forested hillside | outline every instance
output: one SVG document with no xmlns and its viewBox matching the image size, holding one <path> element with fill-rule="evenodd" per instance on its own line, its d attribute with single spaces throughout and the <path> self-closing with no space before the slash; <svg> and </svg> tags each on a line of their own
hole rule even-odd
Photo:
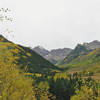
<svg viewBox="0 0 100 100">
<path fill-rule="evenodd" d="M 0 100 L 99 100 L 100 96 L 100 81 L 96 79 L 92 79 L 92 75 L 94 74 L 85 74 L 81 72 L 79 73 L 71 73 L 71 74 L 68 72 L 67 65 L 63 65 L 65 66 L 65 70 L 64 68 L 60 68 L 56 66 L 55 66 L 43 58 L 32 50 L 30 48 L 21 46 L 13 43 L 9 41 L 2 36 L 0 36 L 0 83 Z M 77 58 L 76 55 L 74 60 L 73 58 L 73 61 L 74 65 L 76 64 L 76 68 L 80 60 L 80 63 L 89 62 L 91 61 L 91 64 L 98 62 L 95 64 L 98 64 L 100 56 L 99 58 L 100 49 L 97 49 L 91 52 L 89 52 L 81 47 L 80 53 L 76 50 L 77 54 L 81 56 Z M 99 66 L 98 68 L 97 66 L 95 71 L 99 73 Z M 90 68 L 88 63 L 86 63 L 86 68 Z M 85 53 L 83 54 L 84 49 L 87 53 Z M 75 60 L 76 62 L 75 64 L 74 62 Z M 68 64 L 72 63 L 72 62 L 68 63 Z M 81 52 L 82 50 L 82 54 Z"/>
<path fill-rule="evenodd" d="M 32 72 L 37 73 L 47 73 L 51 72 L 56 71 L 58 70 L 59 72 L 59 69 L 48 61 L 46 60 L 42 57 L 29 48 L 28 47 L 24 47 L 13 43 L 9 41 L 2 36 L 0 36 L 0 59 L 2 59 L 5 63 L 9 63 L 9 61 L 10 61 L 15 64 L 19 65 L 21 69 L 25 70 L 25 72 L 29 72 L 34 73 Z"/>
<path fill-rule="evenodd" d="M 77 58 L 72 60 L 72 61 L 67 64 L 61 66 L 64 66 L 69 68 L 69 70 L 74 69 L 75 69 L 79 71 L 87 71 L 85 70 L 90 71 L 97 73 L 100 73 L 100 48 L 98 48 L 92 51 L 87 54 L 78 56 Z"/>
<path fill-rule="evenodd" d="M 85 46 L 79 45 L 69 54 L 69 56 L 65 58 L 65 59 L 60 62 L 59 63 L 58 65 L 63 68 L 67 69 L 68 72 L 68 70 L 72 71 L 72 70 L 77 72 L 78 71 L 91 71 L 96 73 L 100 73 L 100 66 L 99 68 L 100 64 L 100 48 L 95 49 L 93 50 L 89 50 L 84 47 Z"/>
<path fill-rule="evenodd" d="M 100 23 L 100 0 L 41 0 L 0 0 L 0 16 L 0 100 L 100 100 L 100 42 L 97 40 L 100 40 L 100 27 L 99 29 Z M 98 39 L 91 42 L 84 42 L 83 44 L 79 44 L 73 49 L 68 48 L 64 48 L 64 47 L 69 46 L 72 48 L 76 43 L 80 43 L 84 41 L 90 41 L 94 39 Z M 40 46 L 34 48 L 32 47 L 38 45 L 42 45 L 49 49 L 47 50 Z M 61 47 L 63 48 L 59 49 L 53 49 Z M 27 47 L 21 45 L 26 45 L 30 47 Z M 7 6 L 9 8 L 3 8 Z M 16 43 L 12 42 L 15 41 Z"/>
</svg>

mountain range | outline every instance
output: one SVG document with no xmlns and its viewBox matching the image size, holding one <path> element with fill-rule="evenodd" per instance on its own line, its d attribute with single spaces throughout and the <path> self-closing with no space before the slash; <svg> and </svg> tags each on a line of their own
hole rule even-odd
<svg viewBox="0 0 100 100">
<path fill-rule="evenodd" d="M 19 66 L 19 68 L 24 70 L 25 72 L 32 73 L 36 73 L 49 74 L 53 72 L 61 72 L 63 68 L 64 71 L 70 71 L 70 72 L 74 70 L 75 71 L 79 71 L 90 70 L 94 72 L 98 73 L 100 69 L 100 42 L 96 40 L 92 42 L 88 43 L 78 44 L 73 50 L 68 48 L 60 49 L 56 49 L 49 51 L 45 49 L 42 47 L 35 47 L 34 50 L 27 47 L 22 46 L 14 43 L 8 40 L 4 37 L 1 34 L 0 37 L 0 60 L 7 64 L 10 62 L 12 63 L 10 64 L 15 64 Z M 54 65 L 48 61 L 48 58 L 54 60 L 56 59 L 56 65 Z M 41 55 L 40 55 L 36 53 L 37 48 Z M 52 58 L 53 57 L 55 58 Z"/>
<path fill-rule="evenodd" d="M 0 84 L 1 90 L 0 88 L 1 93 L 0 98 L 4 98 L 6 100 L 27 100 L 56 100 L 87 100 L 87 98 L 89 98 L 88 100 L 94 100 L 94 98 L 99 98 L 100 84 L 100 45 L 99 41 L 95 41 L 88 43 L 78 44 L 73 50 L 64 48 L 65 49 L 60 49 L 48 51 L 42 47 L 38 47 L 40 51 L 41 55 L 37 54 L 33 49 L 16 44 L 8 40 L 0 34 Z M 43 56 L 52 55 L 54 57 L 53 59 L 57 61 L 56 65 L 52 64 Z M 91 92 L 93 94 L 93 98 L 91 94 Z M 68 50 L 70 51 L 68 54 Z M 26 96 L 25 97 L 25 98 L 22 97 Z M 59 56 L 58 58 L 56 57 Z M 60 57 L 60 62 L 59 60 Z M 78 97 L 79 99 L 76 98 Z M 79 98 L 82 97 L 81 99 Z"/>
<path fill-rule="evenodd" d="M 44 48 L 40 46 L 36 46 L 38 47 L 34 47 L 33 50 L 39 54 L 46 59 L 52 63 L 55 64 L 59 61 L 64 59 L 72 50 L 73 49 L 68 48 L 64 48 L 60 49 L 62 48 L 58 49 L 53 49 L 49 51 L 50 50 L 47 50 Z"/>
<path fill-rule="evenodd" d="M 67 56 L 68 57 L 65 57 L 61 62 L 60 60 L 60 64 L 67 64 L 74 59 L 80 56 L 85 55 L 94 50 L 98 48 L 100 48 L 100 42 L 96 40 L 94 41 L 93 41 L 89 43 L 78 44 L 75 48 L 75 49 L 72 50 Z"/>
<path fill-rule="evenodd" d="M 66 71 L 68 72 L 66 73 L 84 72 L 89 73 L 91 73 L 89 72 L 94 73 L 94 76 L 92 77 L 96 77 L 95 78 L 100 80 L 100 76 L 99 78 L 100 74 L 100 42 L 98 41 L 93 41 L 93 42 L 81 44 L 79 44 L 74 48 L 76 49 L 74 49 L 69 53 L 67 57 L 66 57 L 61 61 L 56 64 L 58 66 L 61 68 L 62 68 Z"/>
<path fill-rule="evenodd" d="M 86 42 L 82 44 L 78 44 L 74 50 L 70 48 L 66 48 L 54 49 L 50 50 L 50 51 L 40 46 L 34 47 L 33 50 L 43 57 L 49 61 L 54 64 L 56 64 L 61 61 L 68 56 L 68 59 L 70 54 L 70 56 L 73 55 L 74 52 L 78 52 L 79 54 L 77 55 L 81 55 L 90 51 L 97 48 L 100 48 L 100 42 L 96 40 L 94 40 L 94 41 L 87 43 Z M 83 50 L 82 51 L 78 51 L 77 49 L 79 48 Z"/>
<path fill-rule="evenodd" d="M 98 48 L 100 48 L 100 41 L 96 40 L 93 41 L 88 43 L 83 43 L 83 47 L 84 45 L 88 50 L 92 50 Z"/>
</svg>

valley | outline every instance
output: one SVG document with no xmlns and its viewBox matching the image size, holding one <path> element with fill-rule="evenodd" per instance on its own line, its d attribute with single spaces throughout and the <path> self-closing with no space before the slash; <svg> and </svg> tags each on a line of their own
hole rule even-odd
<svg viewBox="0 0 100 100">
<path fill-rule="evenodd" d="M 33 49 L 16 44 L 8 40 L 3 36 L 1 34 L 0 39 L 0 76 L 0 82 L 1 80 L 0 89 L 1 93 L 0 96 L 1 100 L 8 100 L 7 98 L 9 98 L 9 100 L 22 100 L 21 98 L 23 97 L 23 100 L 73 100 L 99 100 L 100 96 L 100 68 L 100 52 L 99 43 L 98 45 L 96 40 L 94 44 L 94 41 L 91 49 L 91 47 L 88 43 L 88 47 L 81 44 L 79 44 L 74 48 L 76 49 L 71 50 L 67 56 L 56 63 L 55 65 L 50 62 L 42 56 L 49 53 L 47 52 L 49 51 L 42 49 L 42 55 L 36 53 L 36 49 L 35 52 Z M 57 54 L 55 50 L 53 51 L 51 52 L 55 52 L 54 55 Z M 24 97 L 25 93 L 27 96 Z M 96 46 L 95 47 L 95 43 L 97 44 Z M 63 50 L 62 48 L 60 52 Z M 30 95 L 27 94 L 30 93 Z M 21 91 L 23 92 L 18 92 Z"/>
</svg>

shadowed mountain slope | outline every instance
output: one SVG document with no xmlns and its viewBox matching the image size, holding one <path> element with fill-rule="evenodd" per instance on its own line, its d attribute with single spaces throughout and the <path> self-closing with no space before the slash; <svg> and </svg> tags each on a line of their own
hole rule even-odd
<svg viewBox="0 0 100 100">
<path fill-rule="evenodd" d="M 20 65 L 18 66 L 26 72 L 33 73 L 40 73 L 47 74 L 54 71 L 59 71 L 59 69 L 48 61 L 46 60 L 38 54 L 32 50 L 30 48 L 21 46 L 13 43 L 9 41 L 6 39 L 1 35 L 0 38 L 0 59 L 7 64 L 10 62 L 13 64 L 15 64 Z"/>
</svg>

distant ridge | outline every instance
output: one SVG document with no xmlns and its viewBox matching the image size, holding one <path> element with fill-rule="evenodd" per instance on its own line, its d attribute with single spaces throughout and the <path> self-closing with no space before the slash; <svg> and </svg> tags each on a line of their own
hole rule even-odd
<svg viewBox="0 0 100 100">
<path fill-rule="evenodd" d="M 99 48 L 100 48 L 100 41 L 96 40 L 93 41 L 88 43 L 78 44 L 75 48 L 74 50 L 73 50 L 69 48 L 54 49 L 50 50 L 52 51 L 47 50 L 44 48 L 40 46 L 38 46 L 34 48 L 33 49 L 33 50 L 49 61 L 54 64 L 56 64 L 61 61 L 65 58 L 66 60 L 67 55 L 69 59 L 69 54 L 71 57 L 72 54 L 75 56 L 77 57 L 79 55 L 81 54 L 85 54 L 94 49 Z M 77 49 L 79 48 L 83 51 L 80 51 L 80 52 L 77 56 L 73 54 L 75 53 L 73 52 L 76 52 L 76 49 L 78 51 Z"/>
<path fill-rule="evenodd" d="M 96 40 L 93 41 L 89 43 L 84 43 L 83 46 L 84 46 L 89 50 L 94 50 L 92 49 L 100 48 L 100 41 Z"/>
<path fill-rule="evenodd" d="M 39 54 L 43 57 L 44 57 L 49 54 L 49 53 L 50 52 L 41 46 L 37 46 L 34 48 L 32 49 Z"/>
<path fill-rule="evenodd" d="M 64 65 L 69 63 L 75 59 L 79 56 L 81 56 L 89 53 L 91 51 L 89 50 L 84 46 L 82 44 L 78 44 L 75 48 L 75 49 L 70 52 L 67 57 L 66 57 L 61 61 L 56 64 L 59 65 Z"/>
<path fill-rule="evenodd" d="M 89 52 L 95 49 L 100 48 L 100 42 L 97 40 L 95 40 L 89 43 L 78 44 L 75 48 L 76 49 L 74 49 L 61 61 L 56 64 L 58 65 L 62 65 L 70 63 L 70 62 L 80 56 L 88 54 Z"/>
<path fill-rule="evenodd" d="M 67 72 L 72 73 L 79 72 L 94 73 L 95 73 L 96 77 L 99 77 L 100 73 L 100 42 L 96 40 L 94 41 L 93 41 L 89 43 L 78 44 L 75 48 L 75 49 L 70 52 L 67 57 L 66 57 L 61 61 L 56 64 L 58 66 L 61 68 L 62 68 Z"/>
<path fill-rule="evenodd" d="M 69 48 L 55 49 L 50 50 L 52 51 L 47 50 L 44 48 L 42 47 L 41 49 L 41 46 L 38 46 L 32 49 L 46 59 L 52 63 L 55 64 L 59 61 L 65 58 L 65 57 L 73 50 Z"/>
</svg>

